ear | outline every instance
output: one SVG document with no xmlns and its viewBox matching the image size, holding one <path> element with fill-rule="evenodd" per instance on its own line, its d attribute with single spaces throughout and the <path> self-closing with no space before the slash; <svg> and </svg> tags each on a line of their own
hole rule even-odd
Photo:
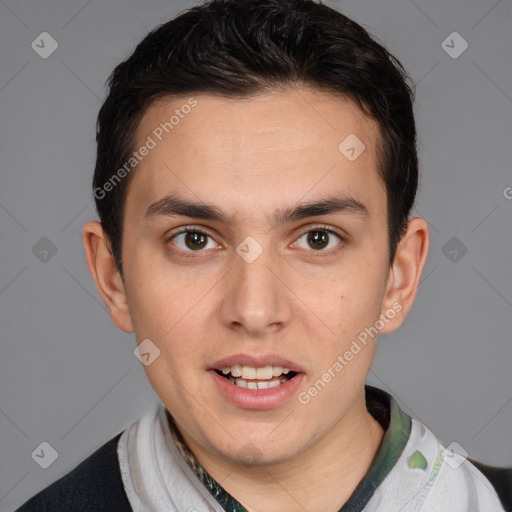
<svg viewBox="0 0 512 512">
<path fill-rule="evenodd" d="M 125 332 L 133 332 L 133 325 L 126 296 L 123 280 L 115 264 L 115 261 L 112 255 L 108 239 L 101 225 L 98 221 L 91 221 L 84 225 L 82 232 L 82 239 L 85 251 L 87 266 L 95 282 L 97 288 L 110 314 L 112 320 L 119 329 Z"/>
<path fill-rule="evenodd" d="M 381 317 L 385 326 L 379 331 L 382 333 L 391 332 L 395 330 L 401 325 L 408 313 L 414 301 L 422 272 L 427 258 L 429 243 L 429 237 L 428 226 L 425 220 L 420 218 L 409 219 L 407 230 L 400 242 L 397 249 L 393 263 L 389 271 L 381 313 Z"/>
</svg>

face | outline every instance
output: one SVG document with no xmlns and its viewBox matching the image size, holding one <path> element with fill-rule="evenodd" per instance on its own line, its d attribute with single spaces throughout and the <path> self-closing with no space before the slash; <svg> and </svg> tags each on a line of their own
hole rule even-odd
<svg viewBox="0 0 512 512">
<path fill-rule="evenodd" d="M 188 97 L 155 102 L 144 116 L 137 133 L 138 148 L 151 140 L 155 142 L 134 171 L 126 198 L 122 252 L 125 292 L 131 321 L 118 323 L 135 333 L 138 344 L 147 339 L 160 354 L 144 369 L 152 386 L 189 440 L 219 457 L 238 462 L 252 457 L 266 463 L 288 460 L 341 429 L 353 424 L 365 413 L 362 392 L 376 346 L 376 337 L 364 336 L 386 312 L 385 296 L 389 273 L 386 192 L 377 170 L 377 127 L 348 99 L 304 89 L 289 89 L 243 100 L 231 100 L 205 95 L 194 95 L 195 106 L 187 110 Z M 354 134 L 366 147 L 358 157 L 358 142 L 340 148 L 340 143 Z M 179 119 L 168 133 L 160 126 L 179 111 Z"/>
</svg>

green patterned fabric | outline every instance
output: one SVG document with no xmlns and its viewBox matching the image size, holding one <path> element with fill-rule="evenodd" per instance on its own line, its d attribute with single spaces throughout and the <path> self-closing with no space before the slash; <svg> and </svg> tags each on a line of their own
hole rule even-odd
<svg viewBox="0 0 512 512">
<path fill-rule="evenodd" d="M 384 438 L 371 466 L 366 475 L 356 488 L 349 499 L 339 512 L 358 512 L 362 511 L 376 490 L 399 458 L 408 440 L 411 429 L 411 418 L 401 410 L 392 396 L 386 392 L 372 386 L 365 385 L 366 405 L 369 412 L 381 425 L 385 431 Z M 204 470 L 190 451 L 175 424 L 171 415 L 167 412 L 171 433 L 176 446 L 186 462 L 200 481 L 226 512 L 247 512 L 246 508 L 242 505 L 232 496 Z"/>
<path fill-rule="evenodd" d="M 386 431 L 379 450 L 368 472 L 356 488 L 349 499 L 339 512 L 358 512 L 362 511 L 376 490 L 383 481 L 399 458 L 409 438 L 411 427 L 411 418 L 400 409 L 397 403 L 391 395 L 380 389 L 365 385 L 367 410 L 382 426 Z"/>
<path fill-rule="evenodd" d="M 166 412 L 169 422 L 170 430 L 175 444 L 178 450 L 181 454 L 188 465 L 200 481 L 226 512 L 249 512 L 205 471 L 188 448 L 184 440 L 176 426 L 174 420 L 166 408 Z"/>
</svg>

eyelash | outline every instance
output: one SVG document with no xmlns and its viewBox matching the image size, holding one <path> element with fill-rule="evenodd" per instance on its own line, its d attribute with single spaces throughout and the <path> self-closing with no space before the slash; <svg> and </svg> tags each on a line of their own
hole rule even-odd
<svg viewBox="0 0 512 512">
<path fill-rule="evenodd" d="M 339 239 L 339 243 L 337 247 L 328 251 L 321 250 L 317 251 L 312 250 L 307 252 L 310 252 L 315 255 L 312 257 L 322 257 L 335 256 L 342 249 L 346 242 L 345 238 L 339 233 L 335 231 L 328 226 L 320 224 L 318 224 L 308 228 L 308 229 L 302 232 L 296 240 L 297 241 L 305 235 L 311 232 L 318 231 L 323 231 L 329 234 L 329 235 L 333 235 Z"/>
<path fill-rule="evenodd" d="M 308 229 L 302 232 L 296 239 L 296 241 L 300 240 L 305 235 L 311 232 L 318 231 L 324 231 L 331 235 L 336 236 L 340 241 L 338 246 L 335 250 L 325 251 L 321 250 L 317 251 L 312 250 L 307 252 L 311 252 L 315 255 L 312 257 L 317 257 L 336 256 L 346 242 L 345 238 L 339 233 L 333 230 L 329 226 L 318 224 L 308 228 Z M 181 231 L 174 233 L 166 239 L 166 243 L 171 242 L 176 237 L 181 234 L 188 233 L 198 233 L 204 235 L 213 239 L 213 237 L 207 232 L 200 228 L 193 226 L 186 226 Z M 172 250 L 181 257 L 198 257 L 194 254 L 205 252 L 204 250 L 192 251 L 184 251 L 180 249 L 176 250 Z"/>
</svg>

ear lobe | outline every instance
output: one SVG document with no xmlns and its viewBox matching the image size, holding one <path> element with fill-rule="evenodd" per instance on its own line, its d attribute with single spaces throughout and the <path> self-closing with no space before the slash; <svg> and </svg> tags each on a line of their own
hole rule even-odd
<svg viewBox="0 0 512 512">
<path fill-rule="evenodd" d="M 379 331 L 383 333 L 394 331 L 401 325 L 408 313 L 415 299 L 421 276 L 427 257 L 429 245 L 429 237 L 428 226 L 425 220 L 420 218 L 409 219 L 407 230 L 400 242 L 397 249 L 393 263 L 389 271 L 382 307 L 381 316 L 387 318 L 384 328 Z"/>
<path fill-rule="evenodd" d="M 82 235 L 82 239 L 84 247 L 87 265 L 90 273 L 115 325 L 121 330 L 125 332 L 133 332 L 133 327 L 123 281 L 119 272 L 115 264 L 115 261 L 110 250 L 110 245 L 107 237 L 101 225 L 98 221 L 90 221 L 83 226 Z"/>
</svg>

